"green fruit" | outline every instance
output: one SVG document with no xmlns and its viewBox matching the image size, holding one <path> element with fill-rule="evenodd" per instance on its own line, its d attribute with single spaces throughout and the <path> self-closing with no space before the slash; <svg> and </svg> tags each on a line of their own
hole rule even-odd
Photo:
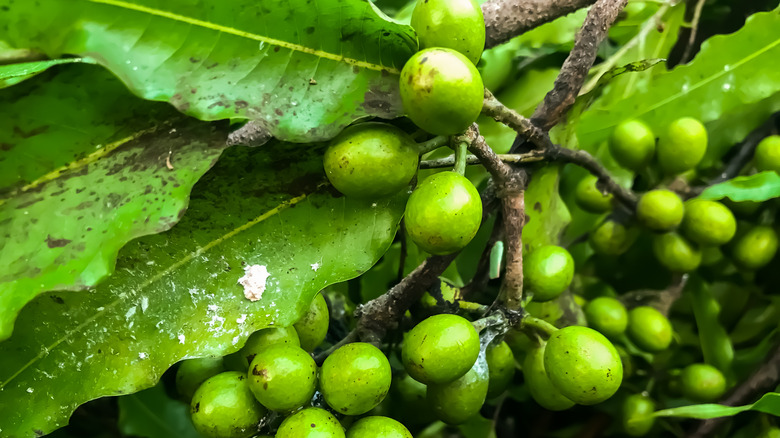
<svg viewBox="0 0 780 438">
<path fill-rule="evenodd" d="M 457 315 L 443 314 L 438 314 L 425 319 L 408 332 L 403 342 L 402 349 L 402 362 L 409 375 L 416 380 L 426 384 L 451 382 L 462 376 L 471 369 L 477 359 L 480 349 L 479 336 L 473 325 L 467 320 Z"/>
<path fill-rule="evenodd" d="M 411 19 L 411 25 L 417 33 L 421 49 L 435 47 L 452 49 L 462 54 L 476 65 L 479 60 L 485 45 L 485 22 L 479 3 L 473 0 L 419 0 L 414 8 Z"/>
<path fill-rule="evenodd" d="M 291 415 L 284 420 L 277 431 L 275 438 L 345 438 L 345 434 L 343 428 L 337 419 L 326 410 L 319 408 L 306 408 Z"/>
<path fill-rule="evenodd" d="M 680 381 L 683 395 L 687 398 L 696 402 L 704 403 L 717 401 L 725 392 L 726 388 L 726 381 L 724 375 L 716 368 L 710 365 L 698 363 L 687 366 L 682 372 L 680 376 Z"/>
<path fill-rule="evenodd" d="M 249 388 L 246 377 L 242 372 L 228 371 L 214 376 L 208 379 L 195 391 L 191 403 L 191 418 L 196 430 L 201 434 L 210 438 L 246 438 L 257 434 L 257 425 L 266 413 L 266 409 L 257 402 Z"/>
<path fill-rule="evenodd" d="M 607 255 L 620 255 L 626 252 L 636 240 L 638 236 L 638 230 L 634 227 L 628 228 L 624 225 L 612 219 L 608 219 L 603 222 L 594 230 L 590 233 L 589 240 L 591 246 L 596 253 Z"/>
<path fill-rule="evenodd" d="M 247 370 L 249 365 L 257 354 L 264 349 L 272 345 L 281 344 L 296 346 L 300 346 L 300 342 L 297 333 L 293 327 L 282 327 L 278 328 L 271 327 L 259 330 L 250 335 L 242 349 L 236 354 L 240 358 L 241 370 Z"/>
<path fill-rule="evenodd" d="M 481 111 L 484 95 L 483 83 L 476 66 L 463 55 L 453 50 L 445 48 L 430 48 L 418 52 L 409 59 L 403 68 L 400 77 L 400 94 L 406 114 L 416 125 L 424 130 L 437 135 L 455 135 L 464 131 L 475 122 Z"/>
<path fill-rule="evenodd" d="M 585 308 L 585 315 L 590 326 L 601 333 L 610 338 L 615 338 L 624 333 L 628 325 L 628 313 L 624 305 L 618 299 L 607 297 L 599 297 L 587 304 Z"/>
<path fill-rule="evenodd" d="M 763 139 L 756 147 L 754 157 L 754 163 L 758 171 L 769 171 L 780 172 L 780 135 L 772 135 Z"/>
<path fill-rule="evenodd" d="M 652 353 L 656 353 L 667 349 L 671 343 L 673 334 L 672 327 L 667 317 L 654 308 L 647 306 L 640 306 L 633 309 L 629 312 L 629 320 L 627 332 L 632 341 L 640 348 L 645 351 Z"/>
<path fill-rule="evenodd" d="M 702 252 L 698 247 L 676 233 L 672 232 L 655 236 L 653 242 L 653 250 L 656 257 L 660 263 L 672 271 L 681 273 L 690 272 L 698 268 L 702 260 Z"/>
<path fill-rule="evenodd" d="M 191 359 L 182 361 L 176 373 L 175 381 L 177 391 L 183 400 L 189 402 L 197 389 L 204 381 L 213 376 L 225 371 L 222 357 L 216 358 L 207 358 Z"/>
<path fill-rule="evenodd" d="M 533 292 L 533 300 L 539 302 L 553 300 L 569 287 L 573 278 L 574 270 L 574 262 L 572 257 L 566 249 L 553 245 L 545 245 L 532 250 L 529 255 L 525 257 L 523 264 L 526 288 Z"/>
<path fill-rule="evenodd" d="M 623 404 L 622 415 L 623 413 L 623 427 L 626 433 L 631 436 L 642 436 L 648 433 L 654 423 L 654 417 L 647 417 L 655 411 L 655 404 L 650 398 L 640 394 L 636 394 L 628 396 Z"/>
<path fill-rule="evenodd" d="M 249 386 L 256 398 L 262 405 L 271 410 L 285 412 L 299 408 L 310 401 L 316 389 L 317 366 L 313 358 L 305 351 L 299 347 L 285 344 L 277 344 L 268 347 L 259 352 L 254 358 L 249 368 L 248 376 Z"/>
<path fill-rule="evenodd" d="M 406 133 L 391 125 L 375 122 L 369 122 L 348 127 L 330 142 L 323 159 L 326 175 L 335 188 L 345 195 L 360 198 L 375 198 L 393 195 L 406 188 L 416 173 L 419 159 L 417 144 Z"/>
<path fill-rule="evenodd" d="M 404 222 L 406 232 L 413 242 L 429 253 L 439 255 L 452 253 L 466 246 L 477 233 L 482 219 L 482 203 L 478 192 L 472 183 L 465 177 L 455 172 L 446 171 L 429 176 L 414 190 L 407 203 Z"/>
<path fill-rule="evenodd" d="M 544 354 L 546 347 L 546 342 L 539 347 L 531 349 L 527 354 L 523 363 L 523 372 L 526 385 L 532 397 L 539 405 L 548 410 L 555 411 L 567 410 L 576 404 L 563 395 L 551 382 L 545 370 L 544 359 Z"/>
<path fill-rule="evenodd" d="M 679 174 L 696 167 L 704 156 L 707 148 L 707 132 L 704 126 L 694 118 L 685 117 L 676 120 L 670 124 L 665 132 L 659 139 L 657 150 L 657 156 L 660 167 L 665 174 Z"/>
<path fill-rule="evenodd" d="M 329 325 L 329 312 L 326 301 L 321 293 L 318 293 L 312 301 L 308 310 L 293 326 L 298 335 L 300 342 L 300 346 L 305 350 L 311 352 L 325 340 Z"/>
<path fill-rule="evenodd" d="M 631 120 L 620 123 L 613 132 L 609 142 L 609 149 L 611 154 L 620 165 L 626 168 L 637 171 L 641 170 L 649 164 L 655 152 L 655 136 L 649 127 L 644 123 L 638 120 Z"/>
<path fill-rule="evenodd" d="M 485 401 L 489 384 L 489 374 L 485 359 L 480 357 L 465 374 L 456 380 L 448 383 L 428 385 L 427 397 L 430 407 L 438 418 L 446 423 L 454 425 L 463 423 L 473 416 L 478 413 Z"/>
<path fill-rule="evenodd" d="M 734 262 L 741 267 L 752 270 L 756 270 L 768 264 L 773 258 L 778 248 L 778 236 L 774 229 L 768 226 L 756 226 L 750 230 L 737 240 L 732 255 Z"/>
<path fill-rule="evenodd" d="M 324 398 L 330 407 L 343 414 L 350 415 L 359 415 L 369 411 L 381 403 L 389 391 L 391 383 L 391 368 L 386 356 L 376 347 L 367 343 L 357 342 L 342 346 L 329 355 L 322 365 L 320 376 L 320 387 Z"/>
<path fill-rule="evenodd" d="M 716 246 L 725 244 L 733 238 L 736 232 L 736 219 L 730 210 L 724 205 L 718 202 L 714 201 L 698 199 L 692 199 L 685 203 L 685 211 L 683 220 L 681 226 L 683 233 L 691 240 L 699 244 L 707 246 Z"/>
<path fill-rule="evenodd" d="M 648 228 L 658 231 L 667 231 L 676 227 L 681 223 L 684 213 L 684 206 L 682 201 L 678 195 L 671 191 L 663 189 L 648 191 L 640 199 L 637 205 L 637 209 L 636 214 L 639 221 Z"/>
<path fill-rule="evenodd" d="M 382 416 L 369 416 L 361 419 L 354 423 L 348 430 L 346 434 L 346 438 L 413 438 L 412 435 L 404 425 L 394 419 Z"/>
<path fill-rule="evenodd" d="M 487 398 L 493 398 L 502 394 L 514 377 L 515 365 L 514 354 L 506 342 L 501 342 L 487 348 L 486 353 L 486 357 L 489 373 L 489 384 Z"/>
<path fill-rule="evenodd" d="M 597 184 L 598 178 L 592 175 L 588 175 L 581 180 L 576 187 L 575 192 L 575 201 L 578 206 L 587 212 L 596 213 L 603 213 L 611 210 L 613 195 L 609 194 L 605 195 L 598 189 Z"/>
<path fill-rule="evenodd" d="M 612 396 L 617 390 L 622 382 L 623 372 L 622 364 L 619 354 L 612 343 L 601 334 L 590 328 L 578 326 L 569 326 L 554 332 L 548 341 L 544 354 L 544 363 L 549 379 L 562 395 L 578 404 L 591 405 L 603 402 Z"/>
</svg>

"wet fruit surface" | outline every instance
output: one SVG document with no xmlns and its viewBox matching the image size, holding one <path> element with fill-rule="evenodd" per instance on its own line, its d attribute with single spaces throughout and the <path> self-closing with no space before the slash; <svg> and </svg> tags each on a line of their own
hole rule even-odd
<svg viewBox="0 0 780 438">
<path fill-rule="evenodd" d="M 254 435 L 257 431 L 257 424 L 267 411 L 256 400 L 249 388 L 246 375 L 240 372 L 229 371 L 214 376 L 205 381 L 197 390 L 192 399 L 190 412 L 193 423 L 198 432 L 209 438 L 247 438 Z"/>
<path fill-rule="evenodd" d="M 402 361 L 409 375 L 416 380 L 425 384 L 450 382 L 464 375 L 474 365 L 479 353 L 479 337 L 473 325 L 466 319 L 456 315 L 442 314 L 429 317 L 418 324 L 405 336 L 402 347 Z"/>
</svg>

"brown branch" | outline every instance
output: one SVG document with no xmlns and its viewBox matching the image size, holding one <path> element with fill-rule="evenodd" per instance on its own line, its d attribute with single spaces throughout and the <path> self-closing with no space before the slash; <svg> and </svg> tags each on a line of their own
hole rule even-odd
<svg viewBox="0 0 780 438">
<path fill-rule="evenodd" d="M 680 60 L 680 64 L 683 64 L 689 61 L 692 54 L 696 39 L 697 33 L 702 11 L 706 0 L 695 0 L 696 4 L 694 10 L 693 17 L 691 21 L 691 26 L 687 43 L 683 54 Z"/>
<path fill-rule="evenodd" d="M 759 368 L 746 380 L 734 389 L 721 404 L 735 406 L 744 405 L 753 402 L 760 396 L 769 391 L 773 390 L 780 381 L 780 345 L 778 345 L 767 357 Z M 702 438 L 710 436 L 722 428 L 723 424 L 730 417 L 723 417 L 700 422 L 696 428 L 688 436 L 688 438 Z"/>
<path fill-rule="evenodd" d="M 491 117 L 498 122 L 504 124 L 517 132 L 519 137 L 520 136 L 534 144 L 535 148 L 544 149 L 552 146 L 552 143 L 547 133 L 535 125 L 531 120 L 526 118 L 510 108 L 507 107 L 495 98 L 491 92 L 485 89 L 485 94 L 482 112 Z"/>
<path fill-rule="evenodd" d="M 582 167 L 598 178 L 598 186 L 607 192 L 613 194 L 615 198 L 631 211 L 635 210 L 637 202 L 637 197 L 631 190 L 621 187 L 611 176 L 608 170 L 591 155 L 587 152 L 582 150 L 573 150 L 556 146 L 546 152 L 549 159 L 562 162 L 571 163 Z"/>
<path fill-rule="evenodd" d="M 534 150 L 530 152 L 521 154 L 498 154 L 497 156 L 502 162 L 510 164 L 515 164 L 539 162 L 546 159 L 545 152 L 540 150 Z M 455 155 L 431 160 L 424 160 L 420 162 L 420 169 L 426 169 L 449 168 L 454 166 L 455 162 Z M 466 155 L 466 165 L 473 165 L 482 164 L 479 158 L 475 155 Z"/>
<path fill-rule="evenodd" d="M 485 18 L 486 30 L 486 48 L 490 48 L 505 42 L 514 37 L 543 24 L 592 4 L 594 0 L 490 0 L 481 6 Z"/>
<path fill-rule="evenodd" d="M 588 13 L 584 23 L 575 40 L 575 45 L 563 65 L 552 90 L 546 96 L 542 104 L 537 107 L 532 118 L 535 125 L 547 131 L 560 121 L 573 104 L 586 79 L 588 73 L 596 58 L 599 46 L 605 38 L 610 27 L 616 20 L 620 12 L 626 4 L 628 0 L 597 0 Z"/>
<path fill-rule="evenodd" d="M 465 135 L 472 139 L 470 149 L 480 160 L 491 175 L 497 187 L 497 196 L 502 200 L 502 214 L 505 238 L 505 273 L 500 294 L 501 299 L 505 301 L 506 308 L 511 311 L 518 311 L 522 309 L 523 276 L 522 257 L 522 231 L 525 221 L 524 192 L 528 174 L 522 169 L 516 169 L 503 162 L 487 144 L 484 139 L 479 133 L 477 126 L 473 125 Z"/>
</svg>

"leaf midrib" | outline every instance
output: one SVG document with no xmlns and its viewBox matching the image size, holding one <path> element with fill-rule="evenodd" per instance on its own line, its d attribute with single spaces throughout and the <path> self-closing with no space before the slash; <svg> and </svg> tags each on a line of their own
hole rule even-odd
<svg viewBox="0 0 780 438">
<path fill-rule="evenodd" d="M 376 71 L 385 71 L 393 74 L 400 75 L 400 71 L 394 67 L 384 66 L 324 51 L 253 33 L 227 26 L 217 24 L 167 11 L 130 3 L 122 0 L 85 0 L 92 3 L 103 4 L 131 10 L 177 21 L 204 28 L 253 40 L 326 59 Z"/>
</svg>

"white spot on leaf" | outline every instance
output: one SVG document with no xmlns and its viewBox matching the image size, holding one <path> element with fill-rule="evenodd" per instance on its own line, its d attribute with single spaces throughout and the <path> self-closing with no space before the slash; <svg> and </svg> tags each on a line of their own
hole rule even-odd
<svg viewBox="0 0 780 438">
<path fill-rule="evenodd" d="M 316 272 L 319 269 L 320 265 L 319 263 L 315 263 L 310 265 L 312 270 Z"/>
<path fill-rule="evenodd" d="M 256 301 L 260 299 L 266 288 L 266 283 L 270 274 L 265 265 L 252 265 L 245 267 L 245 275 L 237 281 L 244 287 L 244 293 L 246 298 L 251 301 Z"/>
</svg>

